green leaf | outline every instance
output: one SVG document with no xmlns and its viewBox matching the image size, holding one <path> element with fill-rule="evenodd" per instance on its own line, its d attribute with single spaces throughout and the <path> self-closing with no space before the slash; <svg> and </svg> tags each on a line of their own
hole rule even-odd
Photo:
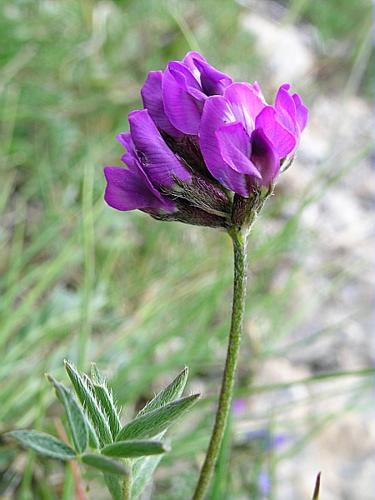
<svg viewBox="0 0 375 500">
<path fill-rule="evenodd" d="M 104 378 L 101 374 L 97 367 L 95 363 L 92 363 L 91 370 L 91 374 L 92 382 L 95 394 L 97 398 L 105 412 L 108 419 L 111 432 L 114 439 L 116 437 L 121 427 L 121 423 L 118 409 L 114 400 L 112 392 L 110 391 Z"/>
<path fill-rule="evenodd" d="M 94 393 L 94 389 L 90 380 L 85 374 L 81 375 L 69 361 L 64 360 L 65 368 L 77 395 L 80 401 L 84 407 L 98 435 L 99 439 L 101 445 L 109 444 L 113 441 L 111 432 L 107 416 L 106 416 L 100 403 L 97 399 Z"/>
<path fill-rule="evenodd" d="M 129 469 L 123 464 L 119 462 L 106 457 L 102 455 L 89 453 L 84 453 L 81 457 L 82 462 L 90 466 L 100 470 L 105 473 L 120 475 L 129 475 Z"/>
<path fill-rule="evenodd" d="M 6 433 L 6 435 L 15 439 L 22 447 L 29 448 L 41 455 L 66 461 L 76 458 L 76 452 L 70 447 L 63 442 L 51 435 L 33 430 L 19 430 Z"/>
<path fill-rule="evenodd" d="M 144 408 L 140 410 L 136 417 L 138 417 L 163 406 L 181 397 L 187 381 L 188 377 L 188 369 L 186 366 L 179 374 L 166 388 L 161 391 L 151 400 L 146 404 Z"/>
<path fill-rule="evenodd" d="M 62 403 L 65 409 L 69 426 L 71 433 L 74 446 L 78 453 L 83 453 L 87 447 L 89 434 L 85 416 L 83 411 L 69 390 L 50 375 L 47 375 L 47 379 L 53 384 L 58 398 Z"/>
<path fill-rule="evenodd" d="M 101 451 L 101 453 L 107 456 L 127 458 L 131 458 L 161 454 L 170 451 L 170 446 L 167 444 L 160 441 L 144 440 L 129 440 L 125 441 L 119 441 L 104 447 Z"/>
<path fill-rule="evenodd" d="M 143 458 L 136 461 L 133 467 L 132 487 L 131 498 L 134 500 L 136 500 L 143 491 L 146 486 L 152 478 L 152 476 L 162 457 L 162 455 L 155 455 Z"/>
<path fill-rule="evenodd" d="M 91 448 L 98 449 L 100 448 L 100 442 L 97 434 L 91 422 L 88 418 L 86 414 L 85 415 L 86 423 L 88 428 L 89 436 L 89 443 Z"/>
<path fill-rule="evenodd" d="M 120 481 L 118 475 L 111 474 L 105 473 L 104 475 L 104 479 L 107 487 L 110 492 L 113 499 L 114 500 L 122 500 L 123 496 L 122 495 L 122 486 Z"/>
<path fill-rule="evenodd" d="M 172 402 L 164 406 L 137 417 L 122 428 L 116 439 L 117 442 L 132 439 L 137 439 L 150 438 L 165 430 L 192 407 L 196 402 L 200 395 L 196 394 Z"/>
</svg>

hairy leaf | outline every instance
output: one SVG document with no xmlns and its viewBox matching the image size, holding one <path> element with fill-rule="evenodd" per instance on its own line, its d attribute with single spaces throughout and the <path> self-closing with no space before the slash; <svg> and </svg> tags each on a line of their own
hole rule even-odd
<svg viewBox="0 0 375 500">
<path fill-rule="evenodd" d="M 100 403 L 95 396 L 93 387 L 89 378 L 85 374 L 81 375 L 71 363 L 65 360 L 65 368 L 75 390 L 78 397 L 85 409 L 89 417 L 93 424 L 94 428 L 98 435 L 101 445 L 112 443 L 112 436 L 107 416 L 106 416 Z"/>
<path fill-rule="evenodd" d="M 179 374 L 166 388 L 161 391 L 141 409 L 137 415 L 137 417 L 143 415 L 147 413 L 163 406 L 181 397 L 187 381 L 188 375 L 188 369 L 186 366 Z"/>
<path fill-rule="evenodd" d="M 53 384 L 58 398 L 62 403 L 65 409 L 69 426 L 71 433 L 74 446 L 77 452 L 80 453 L 84 452 L 87 448 L 89 435 L 86 418 L 82 409 L 69 390 L 50 375 L 47 375 L 48 380 Z"/>
<path fill-rule="evenodd" d="M 122 428 L 115 441 L 123 441 L 131 439 L 137 439 L 150 438 L 165 430 L 193 406 L 199 397 L 199 394 L 195 394 L 172 402 L 164 406 L 137 417 Z"/>
<path fill-rule="evenodd" d="M 113 500 L 122 500 L 122 486 L 118 476 L 113 474 L 105 473 L 104 476 L 105 483 L 107 487 L 111 494 Z"/>
<path fill-rule="evenodd" d="M 170 450 L 170 446 L 167 444 L 160 441 L 152 440 L 128 440 L 126 441 L 118 441 L 105 447 L 101 451 L 101 453 L 107 456 L 128 458 L 132 458 L 145 456 L 162 454 Z"/>
<path fill-rule="evenodd" d="M 163 455 L 153 455 L 155 456 L 150 456 L 137 460 L 133 467 L 132 489 L 131 498 L 136 500 L 150 481 L 154 472 L 160 461 Z"/>
<path fill-rule="evenodd" d="M 116 437 L 121 427 L 121 424 L 119 416 L 119 412 L 115 403 L 112 392 L 110 391 L 104 378 L 101 374 L 97 367 L 95 363 L 92 363 L 91 371 L 91 375 L 93 387 L 96 396 L 106 414 L 108 418 L 110 428 L 113 438 Z"/>
<path fill-rule="evenodd" d="M 105 473 L 121 475 L 129 475 L 129 470 L 124 464 L 109 458 L 102 455 L 90 453 L 86 453 L 81 456 L 82 462 L 90 466 L 100 470 Z"/>
<path fill-rule="evenodd" d="M 7 433 L 6 435 L 15 439 L 23 447 L 32 449 L 39 454 L 47 457 L 54 458 L 66 461 L 76 458 L 76 452 L 70 447 L 60 440 L 48 434 L 32 430 L 19 430 Z"/>
</svg>

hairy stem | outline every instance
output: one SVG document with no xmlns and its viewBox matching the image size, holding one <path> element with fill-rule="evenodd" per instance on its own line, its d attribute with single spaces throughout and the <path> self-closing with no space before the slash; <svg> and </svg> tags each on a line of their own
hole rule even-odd
<svg viewBox="0 0 375 500">
<path fill-rule="evenodd" d="M 131 464 L 130 460 L 124 459 L 124 463 L 129 466 L 129 474 L 125 476 L 124 476 L 122 484 L 122 500 L 131 500 L 132 477 L 132 473 Z"/>
<path fill-rule="evenodd" d="M 234 281 L 231 323 L 226 361 L 223 376 L 215 422 L 211 438 L 204 463 L 201 470 L 200 475 L 193 498 L 193 500 L 199 500 L 203 499 L 208 489 L 209 485 L 219 453 L 230 411 L 234 386 L 237 363 L 243 324 L 245 305 L 247 273 L 247 239 L 248 231 L 242 232 L 237 229 L 232 229 L 229 233 L 232 238 L 234 253 Z"/>
</svg>

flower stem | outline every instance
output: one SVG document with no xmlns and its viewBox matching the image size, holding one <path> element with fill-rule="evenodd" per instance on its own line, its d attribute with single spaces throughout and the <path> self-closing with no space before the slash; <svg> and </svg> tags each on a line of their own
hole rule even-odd
<svg viewBox="0 0 375 500">
<path fill-rule="evenodd" d="M 234 281 L 231 323 L 226 361 L 222 381 L 217 412 L 214 427 L 204 463 L 201 470 L 199 479 L 194 493 L 193 500 L 202 500 L 207 492 L 209 485 L 219 453 L 231 407 L 240 342 L 242 331 L 245 306 L 247 271 L 247 243 L 248 229 L 244 232 L 237 229 L 231 229 L 229 232 L 233 242 L 234 256 Z"/>
</svg>

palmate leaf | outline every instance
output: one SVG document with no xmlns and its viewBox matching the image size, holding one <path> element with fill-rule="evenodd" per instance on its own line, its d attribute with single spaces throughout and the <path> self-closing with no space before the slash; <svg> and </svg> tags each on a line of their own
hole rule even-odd
<svg viewBox="0 0 375 500">
<path fill-rule="evenodd" d="M 187 382 L 188 374 L 188 369 L 186 366 L 179 374 L 166 388 L 161 391 L 141 409 L 137 415 L 138 417 L 163 406 L 181 397 L 182 394 Z"/>
<path fill-rule="evenodd" d="M 129 440 L 125 441 L 119 441 L 104 447 L 101 451 L 102 454 L 113 457 L 134 458 L 145 456 L 162 454 L 170 450 L 170 446 L 167 444 L 160 441 L 152 440 Z"/>
<path fill-rule="evenodd" d="M 86 411 L 91 421 L 98 436 L 101 445 L 109 444 L 113 441 L 108 419 L 104 412 L 100 403 L 97 399 L 94 393 L 94 389 L 89 378 L 83 374 L 82 376 L 71 363 L 65 360 L 64 362 L 65 368 L 79 399 Z"/>
<path fill-rule="evenodd" d="M 57 397 L 63 403 L 72 437 L 73 443 L 75 448 L 78 453 L 83 453 L 86 449 L 88 444 L 89 432 L 86 418 L 82 409 L 69 390 L 50 375 L 47 375 L 47 379 L 51 382 L 55 389 Z"/>
<path fill-rule="evenodd" d="M 15 439 L 22 447 L 31 449 L 41 455 L 48 457 L 66 461 L 76 458 L 76 452 L 70 447 L 60 440 L 48 434 L 32 430 L 20 430 L 7 433 L 6 435 Z"/>
<path fill-rule="evenodd" d="M 81 456 L 81 461 L 85 464 L 100 470 L 105 473 L 113 474 L 118 475 L 129 475 L 129 469 L 124 464 L 99 454 L 86 453 Z"/>
<path fill-rule="evenodd" d="M 113 439 L 116 437 L 121 427 L 119 412 L 115 403 L 112 392 L 110 391 L 104 378 L 101 374 L 97 367 L 95 363 L 92 363 L 91 370 L 91 379 L 95 394 L 102 407 L 106 414 L 108 418 L 109 424 Z"/>
<path fill-rule="evenodd" d="M 122 428 L 115 441 L 123 441 L 133 439 L 140 439 L 153 437 L 165 430 L 173 423 L 176 421 L 194 405 L 200 396 L 199 393 L 177 400 L 137 417 Z"/>
</svg>

